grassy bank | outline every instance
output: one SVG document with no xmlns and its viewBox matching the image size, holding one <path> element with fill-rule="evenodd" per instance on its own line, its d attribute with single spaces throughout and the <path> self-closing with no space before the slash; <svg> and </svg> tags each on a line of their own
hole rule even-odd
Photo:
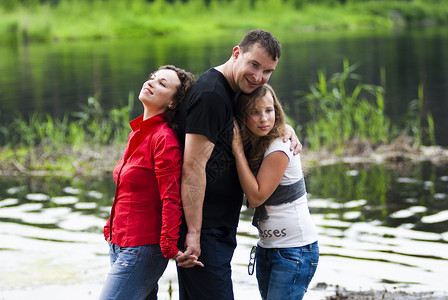
<svg viewBox="0 0 448 300">
<path fill-rule="evenodd" d="M 204 0 L 175 1 L 155 0 L 151 2 L 140 0 L 114 1 L 66 0 L 47 2 L 41 4 L 37 1 L 22 1 L 4 0 L 0 6 L 0 43 L 45 42 L 64 40 L 97 39 L 160 36 L 197 36 L 226 34 L 260 27 L 275 31 L 300 31 L 373 28 L 388 28 L 410 26 L 448 24 L 448 3 L 444 1 L 419 0 L 407 1 L 345 1 L 344 5 L 337 1 L 325 1 L 283 0 L 230 1 L 210 0 L 208 4 Z"/>
<path fill-rule="evenodd" d="M 125 143 L 130 131 L 129 122 L 134 102 L 134 95 L 130 92 L 127 106 L 106 111 L 101 106 L 95 97 L 90 97 L 80 111 L 72 114 L 66 114 L 60 119 L 55 119 L 50 114 L 42 115 L 34 112 L 28 119 L 18 116 L 7 126 L 0 126 L 0 142 L 3 146 L 0 150 L 0 173 L 9 174 L 26 174 L 39 175 L 54 174 L 58 175 L 77 174 L 98 174 L 111 171 L 113 166 L 123 153 Z"/>
</svg>

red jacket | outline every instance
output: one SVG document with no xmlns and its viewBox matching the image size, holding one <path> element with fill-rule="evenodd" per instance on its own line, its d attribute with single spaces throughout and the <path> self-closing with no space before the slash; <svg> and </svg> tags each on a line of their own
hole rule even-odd
<svg viewBox="0 0 448 300">
<path fill-rule="evenodd" d="M 116 190 L 110 216 L 104 228 L 105 239 L 111 238 L 111 242 L 121 247 L 129 247 L 160 243 L 161 249 L 164 256 L 170 260 L 178 251 L 177 244 L 182 213 L 180 193 L 180 184 L 182 161 L 181 150 L 175 134 L 167 125 L 164 114 L 160 114 L 143 121 L 143 115 L 130 122 L 132 130 L 129 136 L 123 158 L 119 160 L 113 172 L 113 176 L 116 184 Z M 109 231 L 112 218 L 112 232 Z"/>
</svg>

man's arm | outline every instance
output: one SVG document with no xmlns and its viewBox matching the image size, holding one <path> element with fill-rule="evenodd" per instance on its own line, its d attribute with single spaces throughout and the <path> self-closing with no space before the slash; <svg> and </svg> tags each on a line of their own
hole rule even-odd
<svg viewBox="0 0 448 300">
<path fill-rule="evenodd" d="M 204 136 L 196 134 L 186 134 L 182 173 L 181 193 L 183 209 L 188 229 L 185 244 L 186 250 L 177 260 L 180 267 L 191 267 L 196 264 L 186 257 L 192 255 L 199 257 L 201 252 L 200 245 L 200 236 L 202 224 L 202 213 L 206 184 L 206 166 L 215 145 Z"/>
</svg>

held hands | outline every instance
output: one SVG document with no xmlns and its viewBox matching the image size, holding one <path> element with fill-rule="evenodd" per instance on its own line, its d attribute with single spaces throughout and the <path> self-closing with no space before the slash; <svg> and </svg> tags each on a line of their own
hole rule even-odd
<svg viewBox="0 0 448 300">
<path fill-rule="evenodd" d="M 295 132 L 295 131 L 290 125 L 286 124 L 285 127 L 285 134 L 283 138 L 283 142 L 286 142 L 288 139 L 291 140 L 291 145 L 290 150 L 292 151 L 293 149 L 294 153 L 292 154 L 296 155 L 301 152 L 302 148 L 302 145 L 299 140 Z"/>
<path fill-rule="evenodd" d="M 184 252 L 179 251 L 173 258 L 177 262 L 178 266 L 185 267 L 183 268 L 188 268 L 196 266 L 204 267 L 204 266 L 199 260 L 198 262 L 198 257 L 194 255 L 189 255 Z"/>
<path fill-rule="evenodd" d="M 187 233 L 185 243 L 186 250 L 183 253 L 179 251 L 180 253 L 176 254 L 175 258 L 174 258 L 177 262 L 178 266 L 186 268 L 190 268 L 195 266 L 199 266 L 204 267 L 204 265 L 198 259 L 201 253 L 200 244 L 200 233 Z"/>
</svg>

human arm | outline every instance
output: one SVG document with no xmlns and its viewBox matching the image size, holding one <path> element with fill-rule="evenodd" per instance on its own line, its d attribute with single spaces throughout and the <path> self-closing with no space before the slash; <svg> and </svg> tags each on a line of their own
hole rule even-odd
<svg viewBox="0 0 448 300">
<path fill-rule="evenodd" d="M 200 236 L 202 224 L 202 212 L 205 193 L 206 181 L 206 165 L 213 151 L 214 145 L 206 136 L 197 134 L 186 134 L 185 142 L 184 159 L 182 170 L 182 181 L 181 185 L 182 205 L 188 229 L 185 244 L 185 252 L 178 259 L 178 265 L 182 267 L 192 267 L 190 260 L 183 261 L 185 256 L 192 255 L 199 257 L 201 252 L 200 245 Z"/>
<path fill-rule="evenodd" d="M 255 177 L 250 169 L 247 159 L 245 155 L 240 135 L 238 126 L 235 122 L 234 133 L 234 137 L 232 143 L 232 149 L 235 157 L 238 176 L 242 188 L 251 207 L 257 207 L 263 204 L 273 193 L 279 184 L 289 162 L 289 158 L 284 152 L 278 151 L 274 151 L 265 157 L 262 162 L 256 177 Z"/>
<path fill-rule="evenodd" d="M 294 129 L 290 125 L 286 124 L 285 125 L 285 130 L 283 138 L 283 142 L 286 142 L 287 140 L 291 140 L 291 145 L 290 150 L 293 151 L 294 155 L 296 155 L 300 153 L 302 149 L 302 145 L 299 140 Z"/>
<path fill-rule="evenodd" d="M 162 254 L 168 259 L 172 258 L 180 252 L 177 247 L 177 243 L 179 238 L 179 230 L 181 222 L 182 213 L 182 209 L 180 193 L 181 183 L 182 155 L 180 147 L 176 138 L 171 131 L 165 131 L 162 126 L 152 140 L 152 154 L 154 165 L 154 170 L 157 182 L 161 206 L 161 221 L 160 244 Z"/>
<path fill-rule="evenodd" d="M 177 260 L 184 253 L 177 248 L 177 244 L 179 236 L 179 228 L 181 223 L 182 211 L 181 199 L 180 194 L 181 184 L 182 154 L 177 140 L 175 136 L 171 134 L 161 134 L 154 137 L 154 154 L 153 152 L 154 169 L 158 185 L 158 189 L 162 206 L 161 217 L 162 224 L 160 238 L 160 245 L 162 253 L 167 259 L 172 259 Z M 202 266 L 202 263 L 198 261 L 196 256 L 190 255 L 183 258 L 188 259 L 194 265 L 198 265 Z M 163 132 L 161 129 L 159 132 Z"/>
</svg>

